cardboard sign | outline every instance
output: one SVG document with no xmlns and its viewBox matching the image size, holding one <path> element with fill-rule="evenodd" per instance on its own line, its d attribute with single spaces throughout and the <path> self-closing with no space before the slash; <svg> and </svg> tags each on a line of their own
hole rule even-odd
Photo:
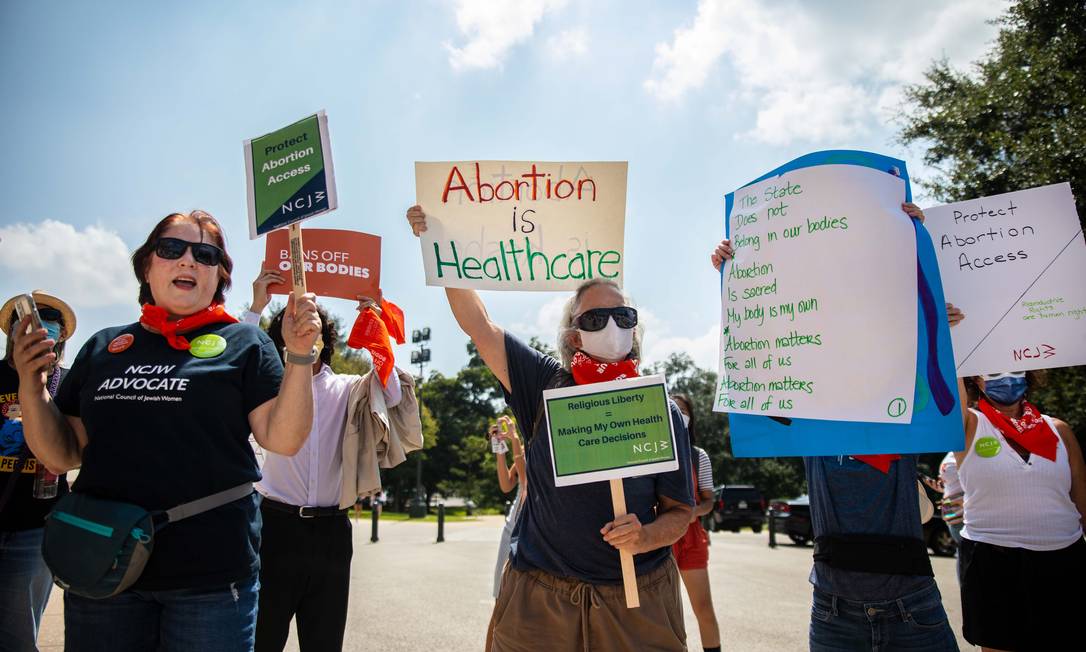
<svg viewBox="0 0 1086 652">
<path fill-rule="evenodd" d="M 912 411 L 911 418 L 903 423 L 844 421 L 733 413 L 729 417 L 733 454 L 738 457 L 907 453 L 961 450 L 964 446 L 964 434 L 957 394 L 953 355 L 938 266 L 930 236 L 918 221 L 912 219 L 913 245 L 897 242 L 870 242 L 865 245 L 883 252 L 893 245 L 915 250 L 915 258 L 909 263 L 915 289 L 912 300 L 916 304 L 913 331 L 900 342 L 889 342 L 890 347 L 904 346 L 915 352 L 913 362 L 902 373 L 913 379 L 914 390 L 909 394 Z M 904 200 L 911 201 L 911 189 L 904 161 L 872 153 L 846 150 L 816 152 L 797 159 L 767 174 L 756 182 L 811 167 L 826 165 L 863 167 L 882 174 L 890 173 L 904 181 Z M 879 382 L 870 372 L 863 374 L 834 389 L 839 392 L 851 392 L 857 383 Z M 858 322 L 867 323 L 874 311 L 864 297 L 861 308 L 850 316 Z M 858 269 L 834 283 L 848 290 L 857 277 L 868 273 L 868 269 Z M 842 254 L 836 248 L 827 250 L 826 257 Z"/>
<path fill-rule="evenodd" d="M 427 229 L 420 238 L 428 285 L 476 289 L 549 291 L 573 289 L 585 279 L 604 278 L 622 283 L 627 163 L 619 162 L 462 161 L 439 163 L 416 162 L 416 198 L 427 215 Z"/>
<path fill-rule="evenodd" d="M 656 375 L 548 390 L 543 393 L 555 483 L 559 487 L 678 470 L 673 428 L 664 377 Z"/>
<path fill-rule="evenodd" d="M 380 287 L 381 237 L 353 231 L 329 229 L 302 229 L 304 248 L 302 253 L 308 290 L 322 297 L 334 297 L 355 301 L 359 295 L 375 298 Z M 268 234 L 266 240 L 266 250 L 263 268 L 277 270 L 288 278 L 292 269 L 287 229 L 281 229 Z M 292 289 L 289 283 L 269 285 L 268 292 L 274 294 L 288 294 Z"/>
<path fill-rule="evenodd" d="M 935 243 L 946 298 L 964 311 L 966 318 L 951 330 L 958 374 L 963 376 L 1070 366 L 1086 364 L 1086 247 L 1069 183 L 1063 183 L 925 209 L 926 225 Z"/>
<path fill-rule="evenodd" d="M 336 208 L 337 199 L 326 115 L 321 111 L 284 128 L 244 142 L 250 239 L 254 239 L 269 232 Z"/>
<path fill-rule="evenodd" d="M 917 293 L 914 230 L 900 204 L 905 200 L 904 180 L 885 171 L 848 164 L 827 164 L 796 169 L 748 184 L 727 196 L 726 230 L 736 255 L 723 266 L 722 341 L 716 410 L 738 413 L 873 422 L 909 423 L 915 379 Z"/>
</svg>

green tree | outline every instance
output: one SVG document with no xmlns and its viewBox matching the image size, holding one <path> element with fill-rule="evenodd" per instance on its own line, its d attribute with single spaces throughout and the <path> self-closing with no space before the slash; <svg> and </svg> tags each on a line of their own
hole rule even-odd
<svg viewBox="0 0 1086 652">
<path fill-rule="evenodd" d="M 925 148 L 924 161 L 940 173 L 919 183 L 942 201 L 956 201 L 1067 181 L 1077 193 L 1076 206 L 1080 220 L 1086 226 L 1086 3 L 1079 1 L 1018 0 L 998 21 L 1001 29 L 992 50 L 969 71 L 954 70 L 945 59 L 934 63 L 926 73 L 925 82 L 906 88 L 906 104 L 899 137 L 904 144 L 922 144 Z M 1082 442 L 1086 440 L 1086 366 L 1051 370 L 1048 385 L 1030 395 L 1043 410 L 1069 422 Z"/>
</svg>

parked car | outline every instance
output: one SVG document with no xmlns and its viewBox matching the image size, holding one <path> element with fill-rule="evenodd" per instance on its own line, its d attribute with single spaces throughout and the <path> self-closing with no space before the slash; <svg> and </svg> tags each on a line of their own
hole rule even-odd
<svg viewBox="0 0 1086 652">
<path fill-rule="evenodd" d="M 714 507 L 709 516 L 709 529 L 713 531 L 728 530 L 738 533 L 741 527 L 748 526 L 756 533 L 761 532 L 765 519 L 765 500 L 760 491 L 752 485 L 720 485 L 714 489 Z"/>
<path fill-rule="evenodd" d="M 776 500 L 771 503 L 770 511 L 773 517 L 773 528 L 776 533 L 787 535 L 794 544 L 804 546 L 812 542 L 814 538 L 810 515 L 809 497 L 805 495 L 791 500 Z M 954 556 L 957 548 L 946 524 L 937 510 L 935 514 L 922 528 L 922 535 L 927 546 L 937 556 Z"/>
</svg>

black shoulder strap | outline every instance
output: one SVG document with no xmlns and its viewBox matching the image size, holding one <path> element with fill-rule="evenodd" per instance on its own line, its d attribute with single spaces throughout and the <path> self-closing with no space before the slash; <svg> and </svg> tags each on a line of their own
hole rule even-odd
<svg viewBox="0 0 1086 652">
<path fill-rule="evenodd" d="M 826 563 L 836 569 L 895 575 L 913 575 L 933 577 L 933 572 L 926 545 L 922 540 L 909 537 L 852 534 L 843 535 L 820 536 L 815 538 L 814 560 Z"/>
</svg>

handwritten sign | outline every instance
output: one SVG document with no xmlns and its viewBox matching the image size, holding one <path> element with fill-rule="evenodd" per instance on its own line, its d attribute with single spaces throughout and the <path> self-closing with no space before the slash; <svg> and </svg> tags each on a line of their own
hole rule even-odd
<svg viewBox="0 0 1086 652">
<path fill-rule="evenodd" d="M 886 171 L 851 165 L 824 165 L 798 169 L 749 184 L 728 196 L 726 229 L 735 249 L 735 258 L 723 267 L 722 327 L 720 373 L 716 409 L 727 412 L 854 421 L 909 423 L 913 407 L 916 307 L 916 257 L 913 228 L 900 207 L 905 197 L 903 180 Z"/>
<path fill-rule="evenodd" d="M 1069 183 L 1063 183 L 925 209 L 927 226 L 935 242 L 945 292 L 950 302 L 961 308 L 967 317 L 951 330 L 959 376 L 1059 367 L 1086 364 L 1086 246 Z"/>
<path fill-rule="evenodd" d="M 664 376 L 656 375 L 544 391 L 545 414 L 547 419 L 555 484 L 560 487 L 678 470 L 673 430 Z"/>
<path fill-rule="evenodd" d="M 571 290 L 585 279 L 604 278 L 622 283 L 627 166 L 626 162 L 596 162 L 566 163 L 499 161 L 463 161 L 438 163 L 416 162 L 416 200 L 426 213 L 428 230 L 420 237 L 428 285 L 497 290 Z"/>
<path fill-rule="evenodd" d="M 250 238 L 254 239 L 269 232 L 337 208 L 337 198 L 326 115 L 322 111 L 274 132 L 244 142 L 244 149 Z"/>
<path fill-rule="evenodd" d="M 322 297 L 334 297 L 355 301 L 358 295 L 376 298 L 380 284 L 381 250 L 381 237 L 353 231 L 329 229 L 302 229 L 304 248 L 302 254 L 308 290 Z M 263 268 L 276 270 L 287 276 L 292 268 L 287 229 L 282 229 L 268 233 Z M 268 291 L 273 294 L 288 294 L 292 288 L 289 283 L 269 285 Z"/>
</svg>

